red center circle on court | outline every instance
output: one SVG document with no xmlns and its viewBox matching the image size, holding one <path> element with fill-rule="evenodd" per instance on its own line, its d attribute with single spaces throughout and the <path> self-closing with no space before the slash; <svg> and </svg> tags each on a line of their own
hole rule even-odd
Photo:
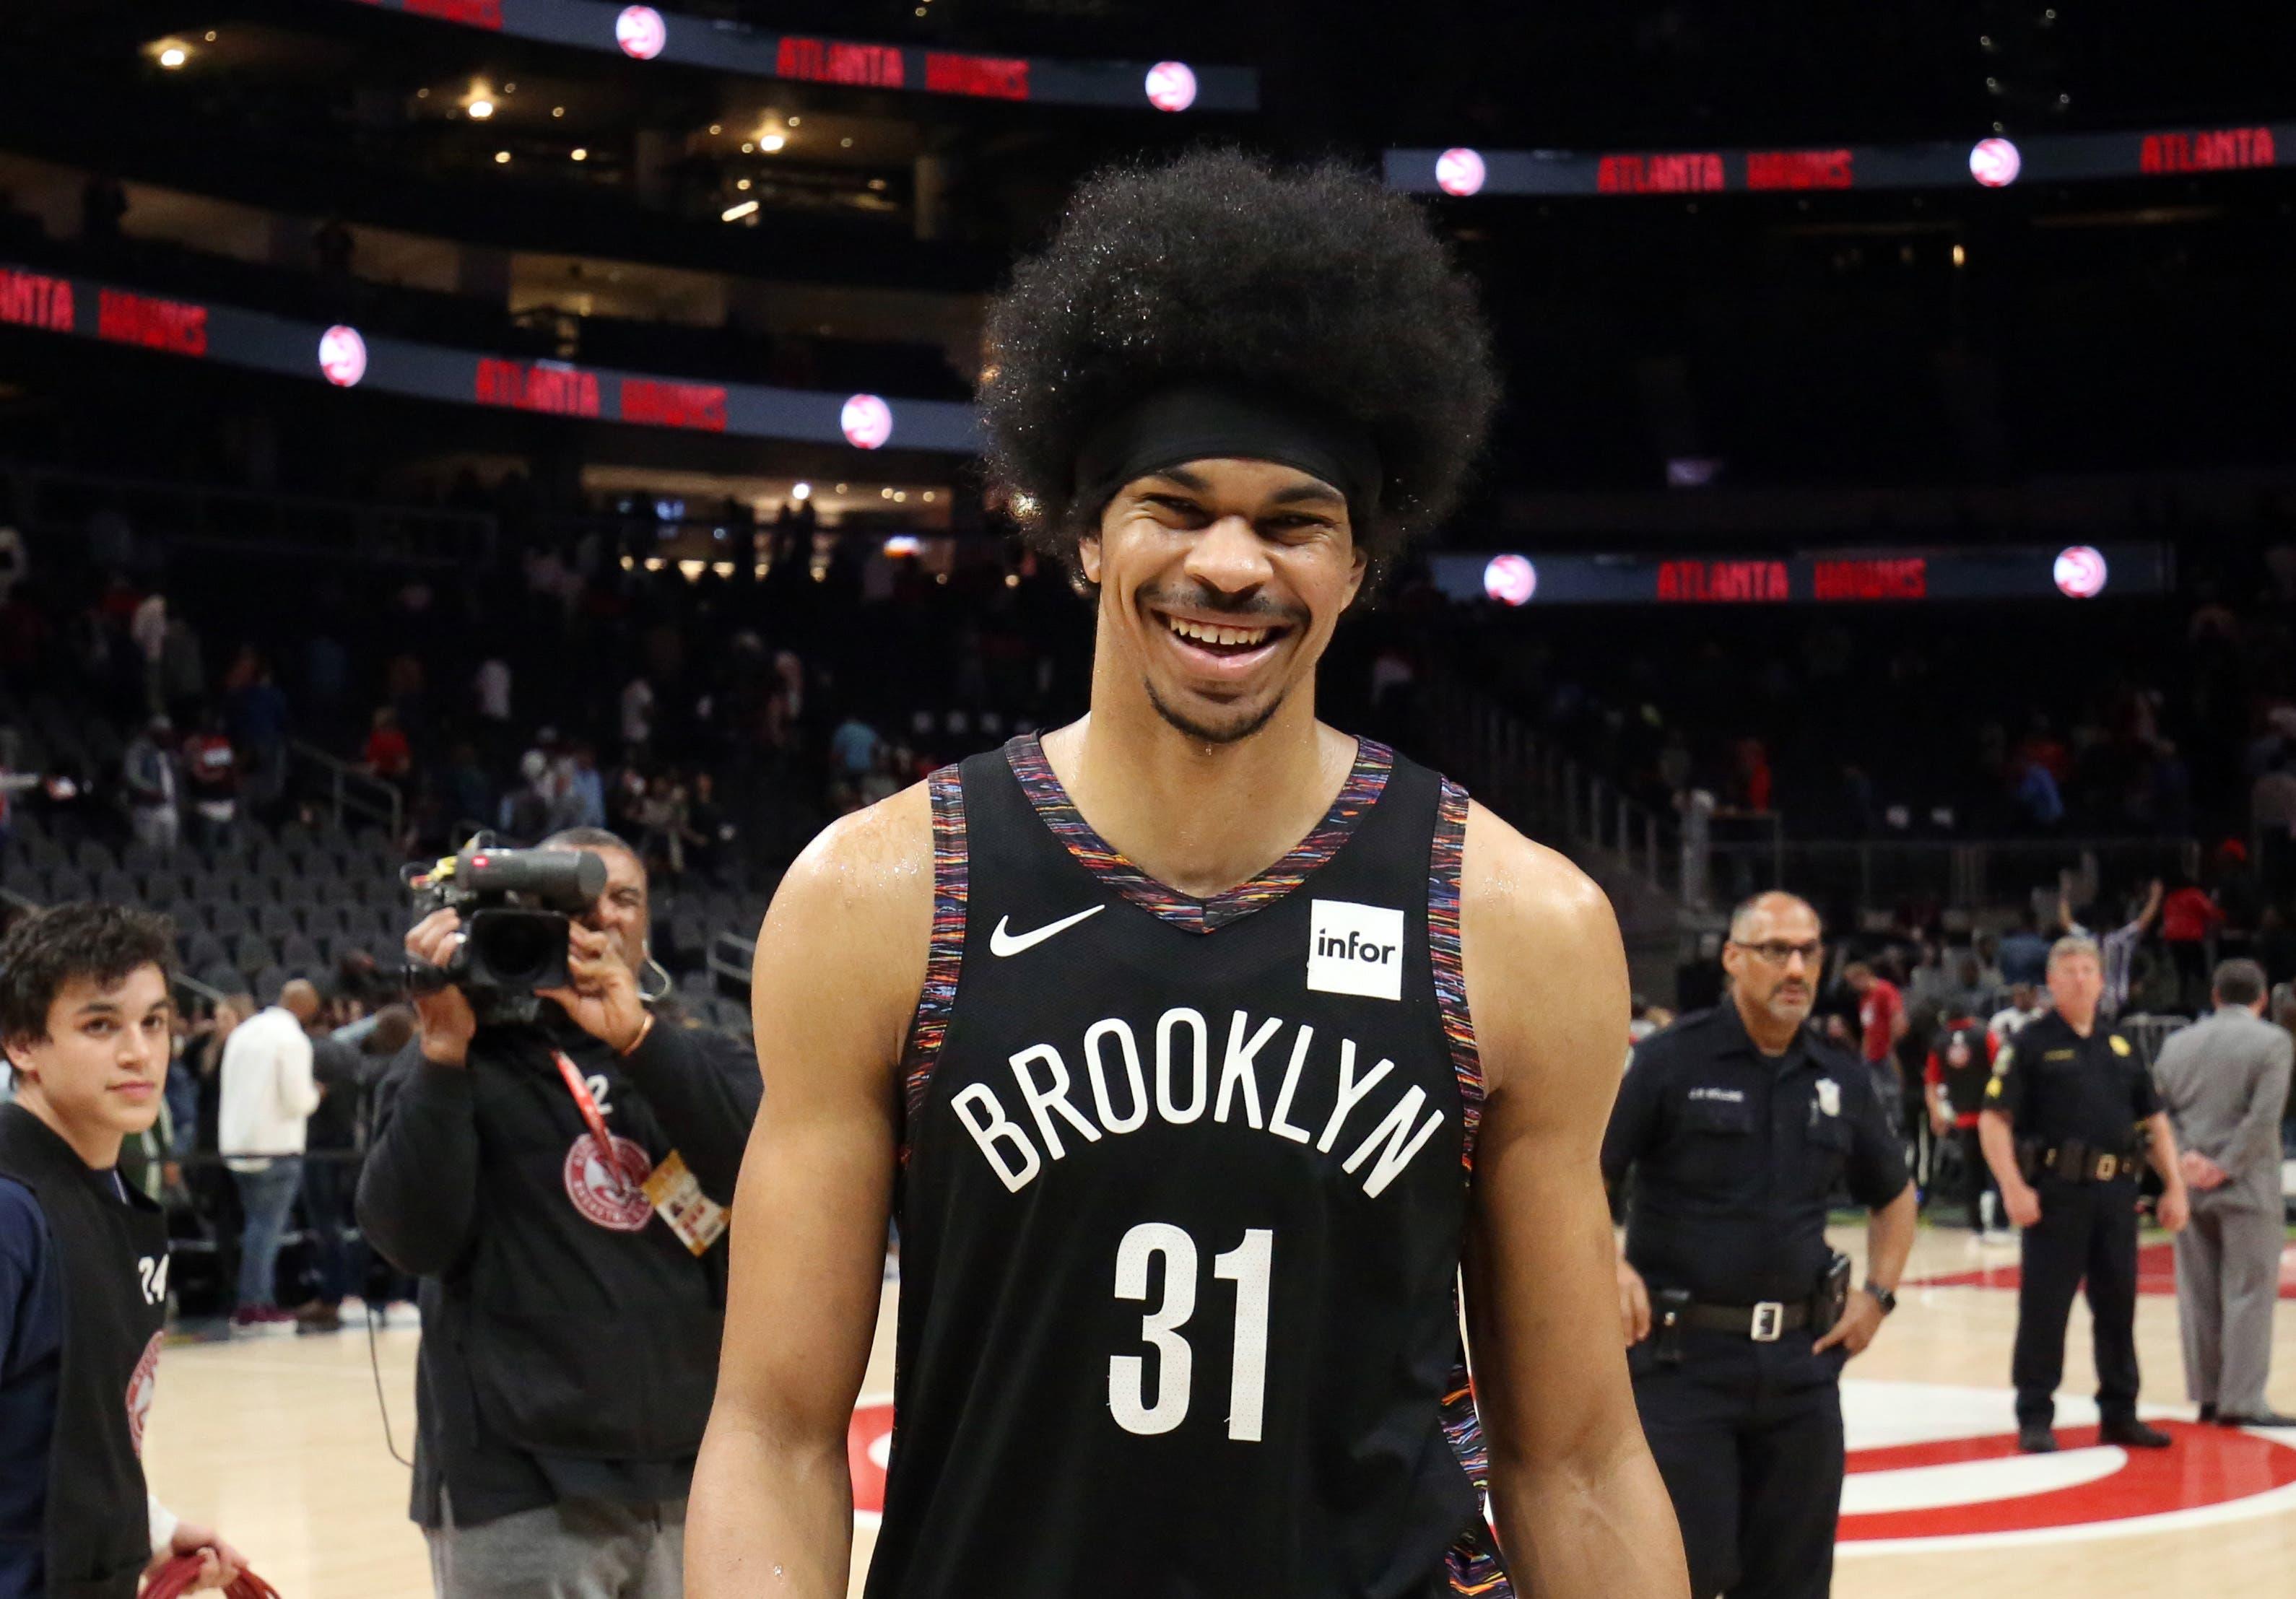
<svg viewBox="0 0 2296 1599">
<path fill-rule="evenodd" d="M 2020 1494 L 2014 1490 L 1959 1503 L 1842 1516 L 1838 1541 L 1847 1543 L 2065 1530 L 2078 1537 L 2079 1529 L 2235 1504 L 2296 1483 L 2296 1448 L 2275 1438 L 2194 1423 L 2157 1419 L 2151 1423 L 2174 1439 L 2170 1448 L 2115 1450 L 2119 1463 L 2084 1480 Z M 2012 1432 L 1851 1451 L 1847 1461 L 1849 1479 L 1886 1472 L 1911 1472 L 1998 1462 L 2062 1463 L 2070 1452 L 2099 1447 L 2095 1427 L 2059 1429 L 2060 1455 L 2022 1457 Z"/>
<path fill-rule="evenodd" d="M 865 1402 L 856 1408 L 849 1427 L 849 1464 L 857 1514 L 873 1518 L 882 1514 L 893 1420 L 893 1406 L 889 1402 Z"/>
</svg>

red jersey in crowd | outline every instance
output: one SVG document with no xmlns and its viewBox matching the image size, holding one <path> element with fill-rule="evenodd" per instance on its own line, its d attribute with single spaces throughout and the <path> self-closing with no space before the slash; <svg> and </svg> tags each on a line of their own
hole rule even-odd
<svg viewBox="0 0 2296 1599">
<path fill-rule="evenodd" d="M 2216 924 L 2224 920 L 2224 913 L 2206 893 L 2195 887 L 2188 886 L 2177 889 L 2168 896 L 2162 909 L 2161 925 L 2162 939 L 2172 942 L 2202 942 Z"/>
<path fill-rule="evenodd" d="M 1862 1029 L 1862 1054 L 1868 1063 L 1877 1064 L 1890 1058 L 1894 1044 L 1894 1028 L 1897 1018 L 1903 1013 L 1903 1001 L 1898 987 L 1888 980 L 1875 976 L 1860 999 L 1859 1018 Z"/>
</svg>

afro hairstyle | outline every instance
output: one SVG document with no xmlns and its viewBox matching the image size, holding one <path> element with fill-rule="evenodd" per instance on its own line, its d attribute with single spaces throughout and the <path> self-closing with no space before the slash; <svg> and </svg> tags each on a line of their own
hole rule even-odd
<svg viewBox="0 0 2296 1599">
<path fill-rule="evenodd" d="M 1377 570 L 1455 509 L 1500 390 L 1477 294 L 1413 202 L 1334 160 L 1289 171 L 1233 150 L 1203 150 L 1160 165 L 1119 165 L 1085 181 L 1046 249 L 1021 261 L 988 316 L 988 370 L 980 392 L 987 473 L 1034 547 L 1075 565 L 1077 540 L 1095 533 L 1099 505 L 1076 504 L 1075 463 L 1088 431 L 1119 407 L 1170 382 L 1230 381 L 1362 425 L 1379 449 L 1384 480 L 1377 507 L 1353 531 Z"/>
</svg>

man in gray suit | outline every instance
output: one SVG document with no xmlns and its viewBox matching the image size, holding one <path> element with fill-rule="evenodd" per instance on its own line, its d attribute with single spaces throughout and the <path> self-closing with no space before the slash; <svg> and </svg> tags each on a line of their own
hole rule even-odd
<svg viewBox="0 0 2296 1599">
<path fill-rule="evenodd" d="M 2175 1243 L 2179 1307 L 2188 1394 L 2200 1404 L 2201 1419 L 2229 1426 L 2296 1426 L 2296 1418 L 2274 1413 L 2265 1395 L 2284 1236 L 2280 1126 L 2291 1084 L 2292 1039 L 2288 1031 L 2260 1020 L 2267 991 L 2263 971 L 2251 960 L 2223 962 L 2213 976 L 2214 1014 L 2168 1037 L 2154 1066 L 2158 1091 L 2176 1131 L 2184 1177 L 2192 1194 L 2191 1223 Z"/>
</svg>

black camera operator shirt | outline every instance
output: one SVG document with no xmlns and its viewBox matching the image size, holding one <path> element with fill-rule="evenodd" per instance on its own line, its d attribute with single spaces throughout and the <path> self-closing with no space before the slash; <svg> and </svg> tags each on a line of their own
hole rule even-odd
<svg viewBox="0 0 2296 1599">
<path fill-rule="evenodd" d="M 1636 1046 L 1606 1131 L 1601 1159 L 1604 1181 L 1615 1192 L 1631 1167 L 1636 1174 L 1626 1255 L 1652 1289 L 1685 1289 L 1702 1302 L 1734 1305 L 1800 1299 L 1815 1290 L 1831 1256 L 1824 1234 L 1830 1196 L 1843 1178 L 1857 1203 L 1875 1210 L 1895 1200 L 1909 1181 L 1902 1151 L 1890 1129 L 1870 1074 L 1858 1061 L 1801 1037 L 1780 1058 L 1765 1056 L 1751 1040 L 1734 1005 L 1686 1016 Z"/>
<path fill-rule="evenodd" d="M 433 1066 L 411 1044 L 378 1092 L 375 1132 L 362 1176 L 357 1205 L 360 1227 L 390 1261 L 424 1277 L 413 1517 L 426 1528 L 445 1525 L 442 1489 L 455 1525 L 471 1525 L 575 1497 L 638 1503 L 684 1499 L 711 1398 L 724 1311 L 726 1242 L 695 1258 L 645 1202 L 599 1172 L 584 1121 L 551 1054 L 562 1049 L 586 1080 L 614 1139 L 634 1144 L 653 1167 L 676 1150 L 711 1200 L 729 1206 L 761 1090 L 754 1057 L 743 1044 L 661 1019 L 633 1054 L 621 1058 L 547 1005 L 537 1025 L 481 1029 L 463 1069 Z"/>
<path fill-rule="evenodd" d="M 2054 1144 L 2078 1138 L 2098 1152 L 2125 1152 L 2136 1144 L 2136 1127 L 2161 1108 L 2150 1074 L 2131 1042 L 2100 1019 L 2085 1038 L 2054 1011 L 2029 1023 L 2002 1043 L 1982 1107 L 2007 1116 L 2019 1136 Z"/>
</svg>

